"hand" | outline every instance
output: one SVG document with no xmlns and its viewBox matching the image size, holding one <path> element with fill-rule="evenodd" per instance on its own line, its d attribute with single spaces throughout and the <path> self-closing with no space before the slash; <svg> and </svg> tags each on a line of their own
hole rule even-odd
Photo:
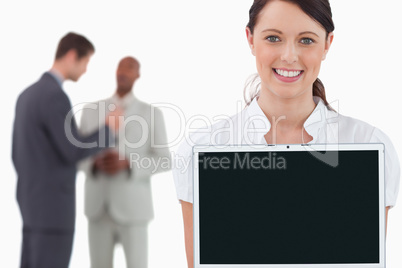
<svg viewBox="0 0 402 268">
<path fill-rule="evenodd" d="M 120 107 L 116 107 L 116 109 L 108 114 L 106 117 L 105 122 L 106 125 L 116 132 L 117 131 L 118 131 L 120 126 L 122 122 L 124 117 L 123 118 L 124 113 L 122 109 Z"/>
<path fill-rule="evenodd" d="M 120 171 L 123 170 L 131 168 L 127 159 L 119 159 L 120 156 L 117 151 L 111 150 L 107 150 L 100 156 L 95 159 L 94 165 L 96 169 L 104 172 L 110 175 L 114 175 Z"/>
</svg>

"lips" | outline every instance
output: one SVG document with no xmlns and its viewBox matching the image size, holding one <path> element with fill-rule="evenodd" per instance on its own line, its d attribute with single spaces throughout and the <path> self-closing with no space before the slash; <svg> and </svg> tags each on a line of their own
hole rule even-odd
<svg viewBox="0 0 402 268">
<path fill-rule="evenodd" d="M 291 71 L 280 69 L 274 69 L 275 72 L 280 75 L 286 77 L 295 77 L 299 75 L 303 71 L 301 70 L 289 70 Z"/>
<path fill-rule="evenodd" d="M 304 71 L 302 70 L 297 70 L 291 69 L 293 70 L 285 69 L 278 69 L 274 68 L 272 69 L 274 74 L 280 81 L 285 82 L 294 82 L 298 80 L 303 75 Z"/>
</svg>

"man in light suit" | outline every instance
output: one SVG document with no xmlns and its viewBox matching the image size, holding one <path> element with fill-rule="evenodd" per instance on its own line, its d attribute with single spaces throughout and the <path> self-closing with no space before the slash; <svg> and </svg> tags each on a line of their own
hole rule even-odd
<svg viewBox="0 0 402 268">
<path fill-rule="evenodd" d="M 86 134 L 99 128 L 99 121 L 103 120 L 104 114 L 103 110 L 111 104 L 116 105 L 124 111 L 125 123 L 118 135 L 118 150 L 109 150 L 87 160 L 81 164 L 87 177 L 85 187 L 85 213 L 88 219 L 88 227 L 91 268 L 112 268 L 114 247 L 119 241 L 122 245 L 126 256 L 127 268 L 147 268 L 147 231 L 148 225 L 153 216 L 153 209 L 150 179 L 151 175 L 159 172 L 169 170 L 171 163 L 162 113 L 159 109 L 137 99 L 132 92 L 133 85 L 140 75 L 139 70 L 140 66 L 137 60 L 131 57 L 121 59 L 116 73 L 117 83 L 117 89 L 115 95 L 110 98 L 85 107 L 82 114 L 81 131 Z"/>
<path fill-rule="evenodd" d="M 98 152 L 112 141 L 114 136 L 108 126 L 110 117 L 106 118 L 106 127 L 103 121 L 100 129 L 85 137 L 78 134 L 78 130 L 74 119 L 71 115 L 71 105 L 68 97 L 61 87 L 64 80 L 77 81 L 85 71 L 90 58 L 94 52 L 94 46 L 84 37 L 74 33 L 68 33 L 59 42 L 54 63 L 50 71 L 44 73 L 40 79 L 21 93 L 17 100 L 13 133 L 12 158 L 18 176 L 17 191 L 17 199 L 23 222 L 23 236 L 21 260 L 20 268 L 68 268 L 72 248 L 75 220 L 75 188 L 76 166 L 78 161 Z M 86 148 L 76 145 L 90 143 L 94 144 Z"/>
</svg>

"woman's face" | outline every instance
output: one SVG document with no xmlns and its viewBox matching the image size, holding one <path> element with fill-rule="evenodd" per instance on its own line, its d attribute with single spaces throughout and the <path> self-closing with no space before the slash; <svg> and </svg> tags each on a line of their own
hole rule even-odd
<svg viewBox="0 0 402 268">
<path fill-rule="evenodd" d="M 256 58 L 257 69 L 261 79 L 262 90 L 282 98 L 294 98 L 304 94 L 312 95 L 312 86 L 318 75 L 322 60 L 324 60 L 333 38 L 333 33 L 329 34 L 328 39 L 326 39 L 326 32 L 322 26 L 307 15 L 296 5 L 288 2 L 275 0 L 277 1 L 272 1 L 263 8 L 259 15 L 253 35 L 247 27 L 247 38 L 253 54 Z"/>
</svg>

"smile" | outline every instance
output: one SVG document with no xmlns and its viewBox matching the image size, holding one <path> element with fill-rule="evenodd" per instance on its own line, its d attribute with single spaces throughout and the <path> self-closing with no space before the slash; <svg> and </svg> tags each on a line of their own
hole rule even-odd
<svg viewBox="0 0 402 268">
<path fill-rule="evenodd" d="M 286 77 L 296 77 L 300 75 L 303 71 L 298 71 L 294 70 L 292 71 L 288 71 L 280 69 L 273 69 L 275 72 L 281 76 Z"/>
<path fill-rule="evenodd" d="M 296 70 L 280 69 L 276 69 L 274 68 L 272 69 L 275 76 L 279 81 L 287 83 L 292 83 L 298 81 L 303 74 L 305 72 L 302 70 Z"/>
</svg>

